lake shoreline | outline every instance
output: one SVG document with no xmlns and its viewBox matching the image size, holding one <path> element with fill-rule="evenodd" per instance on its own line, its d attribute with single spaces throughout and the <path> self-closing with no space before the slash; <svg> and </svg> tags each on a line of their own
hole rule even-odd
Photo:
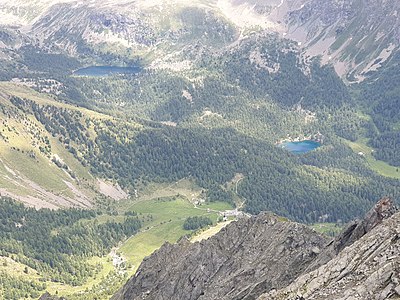
<svg viewBox="0 0 400 300">
<path fill-rule="evenodd" d="M 323 142 L 323 135 L 319 133 L 315 134 L 306 136 L 301 136 L 294 138 L 290 137 L 290 136 L 276 143 L 276 146 L 286 150 L 295 155 L 304 154 L 312 151 L 322 146 Z"/>
<path fill-rule="evenodd" d="M 303 135 L 302 136 L 292 137 L 289 135 L 285 138 L 276 142 L 275 141 L 275 145 L 280 145 L 286 143 L 292 143 L 308 141 L 312 141 L 317 143 L 324 144 L 324 136 L 319 132 L 315 134 L 311 134 L 307 136 Z"/>
<path fill-rule="evenodd" d="M 310 140 L 303 140 L 305 141 L 286 142 L 279 145 L 277 146 L 288 151 L 291 153 L 296 155 L 303 154 L 310 152 L 320 147 L 321 147 L 321 143 Z"/>
</svg>

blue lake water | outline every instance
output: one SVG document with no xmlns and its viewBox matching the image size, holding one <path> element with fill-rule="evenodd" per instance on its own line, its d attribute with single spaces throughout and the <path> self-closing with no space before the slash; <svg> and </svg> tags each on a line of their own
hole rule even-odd
<svg viewBox="0 0 400 300">
<path fill-rule="evenodd" d="M 101 77 L 112 75 L 120 75 L 135 74 L 139 73 L 142 69 L 141 67 L 137 66 L 128 67 L 108 66 L 92 66 L 80 69 L 79 69 L 73 72 L 74 75 L 82 76 L 86 76 Z"/>
<path fill-rule="evenodd" d="M 321 144 L 317 142 L 310 140 L 304 140 L 306 141 L 292 142 L 285 142 L 279 145 L 284 149 L 285 149 L 294 154 L 301 154 L 309 152 L 321 146 Z"/>
</svg>

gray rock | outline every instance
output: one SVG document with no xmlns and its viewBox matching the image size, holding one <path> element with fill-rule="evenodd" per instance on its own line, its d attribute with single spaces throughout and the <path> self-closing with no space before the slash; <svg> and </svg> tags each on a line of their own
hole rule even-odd
<svg viewBox="0 0 400 300">
<path fill-rule="evenodd" d="M 166 244 L 142 263 L 137 273 L 113 299 L 186 299 L 254 299 L 266 291 L 285 286 L 295 279 L 313 260 L 316 256 L 318 251 L 326 242 L 325 238 L 303 225 L 292 222 L 288 222 L 270 213 L 264 213 L 258 216 L 240 220 L 229 225 L 218 234 L 205 241 L 194 243 L 183 241 L 176 245 Z"/>
<path fill-rule="evenodd" d="M 385 197 L 378 201 L 375 205 L 365 216 L 362 220 L 357 220 L 350 223 L 336 238 L 326 245 L 316 260 L 308 267 L 307 271 L 311 271 L 328 262 L 329 261 L 345 248 L 351 245 L 382 222 L 385 219 L 390 217 L 398 211 L 393 199 Z"/>
<path fill-rule="evenodd" d="M 399 292 L 400 260 L 400 213 L 396 213 L 396 207 L 391 199 L 383 198 L 366 215 L 363 220 L 353 222 L 335 239 L 328 243 L 326 239 L 304 225 L 284 220 L 271 213 L 263 213 L 258 216 L 239 220 L 222 229 L 220 233 L 204 241 L 192 243 L 184 239 L 176 245 L 166 244 L 143 262 L 138 271 L 112 299 L 117 300 L 140 299 L 209 300 L 214 299 L 235 300 L 244 299 L 291 300 L 299 299 L 306 300 L 340 299 L 369 300 L 387 299 Z"/>
<path fill-rule="evenodd" d="M 395 286 L 394 291 L 398 294 L 396 295 L 400 296 L 400 285 L 396 287 Z"/>
<path fill-rule="evenodd" d="M 399 295 L 399 290 L 395 283 L 400 275 L 400 213 L 396 213 L 391 217 L 377 225 L 357 241 L 346 247 L 336 256 L 327 263 L 321 266 L 313 271 L 305 273 L 297 278 L 292 284 L 280 290 L 272 291 L 263 295 L 258 299 L 269 300 L 293 300 L 296 296 L 301 294 L 306 300 L 320 300 L 327 299 L 334 300 L 355 299 L 370 300 L 397 299 L 396 294 Z"/>
</svg>

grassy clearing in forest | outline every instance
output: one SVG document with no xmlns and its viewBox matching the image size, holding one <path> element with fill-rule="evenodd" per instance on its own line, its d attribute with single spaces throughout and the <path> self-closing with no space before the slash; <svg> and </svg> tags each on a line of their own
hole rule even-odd
<svg viewBox="0 0 400 300">
<path fill-rule="evenodd" d="M 371 169 L 379 174 L 387 177 L 391 177 L 396 179 L 400 179 L 400 172 L 399 168 L 394 167 L 383 161 L 375 159 L 372 153 L 373 149 L 367 145 L 368 139 L 364 138 L 353 142 L 346 140 L 345 141 L 352 149 L 356 153 L 362 152 L 365 156 L 367 162 Z"/>
<path fill-rule="evenodd" d="M 218 202 L 206 204 L 196 207 L 191 203 L 184 196 L 177 196 L 158 198 L 137 202 L 131 206 L 132 210 L 144 216 L 148 216 L 141 232 L 133 236 L 124 243 L 119 249 L 122 254 L 133 267 L 131 272 L 134 273 L 144 258 L 160 247 L 166 242 L 174 243 L 183 236 L 191 233 L 192 231 L 184 230 L 182 226 L 186 218 L 193 216 L 208 216 L 216 225 L 218 218 L 218 213 L 215 211 L 221 211 L 231 209 L 230 205 L 226 203 Z"/>
</svg>

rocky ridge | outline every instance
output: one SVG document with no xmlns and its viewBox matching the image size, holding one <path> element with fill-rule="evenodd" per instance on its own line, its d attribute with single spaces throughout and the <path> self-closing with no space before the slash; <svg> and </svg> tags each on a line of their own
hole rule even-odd
<svg viewBox="0 0 400 300">
<path fill-rule="evenodd" d="M 143 262 L 136 274 L 113 299 L 236 299 L 253 299 L 258 296 L 264 291 L 285 286 L 300 274 L 315 258 L 325 243 L 326 239 L 306 226 L 288 221 L 269 213 L 264 213 L 256 217 L 242 219 L 222 229 L 220 233 L 208 240 L 194 243 L 184 240 L 175 245 L 166 244 Z"/>
<path fill-rule="evenodd" d="M 392 53 L 397 52 L 400 42 L 399 19 L 398 14 L 400 9 L 399 2 L 394 0 L 384 1 L 372 1 L 368 0 L 358 1 L 345 0 L 337 1 L 313 0 L 303 4 L 299 9 L 288 12 L 288 37 L 299 41 L 306 54 L 311 56 L 320 55 L 324 63 L 332 63 L 339 75 L 347 75 L 348 80 L 363 80 L 369 71 L 374 71 L 390 58 Z"/>
<path fill-rule="evenodd" d="M 293 300 L 298 299 L 317 300 L 328 299 L 337 300 L 341 299 L 366 300 L 400 299 L 400 212 L 385 220 L 380 217 L 389 216 L 394 210 L 394 206 L 386 206 L 391 203 L 386 199 L 382 200 L 377 205 L 367 216 L 364 220 L 356 226 L 352 225 L 341 234 L 344 243 L 340 243 L 340 239 L 336 239 L 334 244 L 337 250 L 343 249 L 338 255 L 317 269 L 301 276 L 287 287 L 281 290 L 270 292 L 258 298 L 261 300 Z M 365 228 L 370 228 L 369 232 L 362 234 Z M 346 243 L 352 243 L 351 246 L 346 247 Z M 353 228 L 350 235 L 350 228 Z M 355 240 L 361 234 L 359 239 Z"/>
<path fill-rule="evenodd" d="M 328 262 L 338 255 L 345 248 L 350 246 L 361 238 L 377 226 L 383 222 L 383 220 L 387 219 L 396 213 L 397 209 L 393 200 L 387 196 L 378 201 L 372 209 L 367 213 L 363 219 L 359 220 L 355 220 L 349 223 L 336 238 L 326 245 L 321 253 L 313 263 L 309 267 L 307 271 L 311 271 Z"/>
<path fill-rule="evenodd" d="M 288 221 L 270 213 L 265 213 L 232 223 L 215 236 L 205 241 L 192 243 L 184 239 L 176 245 L 166 244 L 152 255 L 143 261 L 138 271 L 112 299 L 114 300 L 143 299 L 264 299 L 278 300 L 289 299 L 397 299 L 400 295 L 400 256 L 400 216 L 391 198 L 383 198 L 366 215 L 364 219 L 351 223 L 335 240 L 329 241 L 304 225 Z"/>
</svg>

